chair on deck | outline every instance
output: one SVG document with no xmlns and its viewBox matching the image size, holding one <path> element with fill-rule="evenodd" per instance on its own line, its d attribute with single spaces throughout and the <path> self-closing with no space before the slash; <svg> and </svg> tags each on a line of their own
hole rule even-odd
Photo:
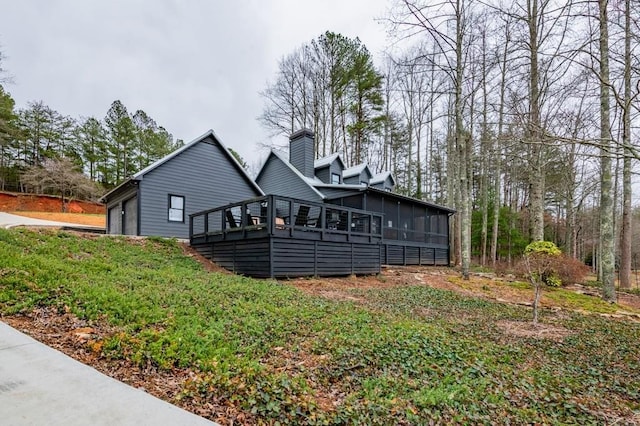
<svg viewBox="0 0 640 426">
<path fill-rule="evenodd" d="M 238 224 L 236 223 L 235 218 L 233 215 L 233 212 L 230 210 L 226 210 L 225 214 L 226 216 L 227 222 L 230 228 L 238 228 Z"/>
<path fill-rule="evenodd" d="M 295 226 L 307 226 L 309 211 L 310 211 L 310 207 L 305 205 L 301 205 L 298 210 L 298 212 L 295 219 Z"/>
</svg>

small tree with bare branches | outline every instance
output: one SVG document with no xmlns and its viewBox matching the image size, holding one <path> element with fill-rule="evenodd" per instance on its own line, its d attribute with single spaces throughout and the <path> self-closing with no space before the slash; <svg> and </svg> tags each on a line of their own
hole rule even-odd
<svg viewBox="0 0 640 426">
<path fill-rule="evenodd" d="M 95 199 L 100 194 L 100 190 L 97 185 L 81 172 L 77 170 L 72 161 L 66 158 L 50 159 L 44 161 L 41 165 L 28 168 L 21 178 L 24 185 L 30 188 L 33 192 L 44 193 L 48 193 L 61 196 L 62 200 L 62 211 L 66 212 L 68 202 L 72 199 Z"/>
</svg>

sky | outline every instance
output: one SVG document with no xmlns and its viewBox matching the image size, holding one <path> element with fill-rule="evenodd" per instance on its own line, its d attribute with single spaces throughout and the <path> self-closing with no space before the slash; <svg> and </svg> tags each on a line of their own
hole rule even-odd
<svg viewBox="0 0 640 426">
<path fill-rule="evenodd" d="M 387 41 L 385 25 L 380 22 L 389 7 L 389 0 L 187 0 L 0 0 L 0 51 L 4 56 L 3 67 L 14 80 L 5 86 L 16 102 L 17 108 L 25 108 L 30 101 L 41 101 L 62 114 L 76 118 L 92 116 L 103 119 L 113 100 L 120 99 L 132 114 L 140 108 L 173 135 L 188 142 L 212 128 L 225 145 L 238 151 L 251 167 L 256 167 L 268 152 L 263 146 L 271 143 L 268 130 L 262 128 L 257 118 L 262 112 L 263 100 L 259 94 L 276 75 L 278 60 L 328 30 L 353 38 L 359 37 L 376 58 L 380 58 Z"/>
</svg>

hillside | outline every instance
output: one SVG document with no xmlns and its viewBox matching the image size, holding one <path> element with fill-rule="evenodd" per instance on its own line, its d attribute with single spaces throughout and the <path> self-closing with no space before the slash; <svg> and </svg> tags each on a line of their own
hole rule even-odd
<svg viewBox="0 0 640 426">
<path fill-rule="evenodd" d="M 387 271 L 381 276 L 330 280 L 307 279 L 279 282 L 245 278 L 206 268 L 176 242 L 159 239 L 131 239 L 20 229 L 0 231 L 0 319 L 104 372 L 194 412 L 224 424 L 318 424 L 322 423 L 417 424 L 440 423 L 636 424 L 640 422 L 640 325 L 635 320 L 635 302 L 631 295 L 626 306 L 608 305 L 589 295 L 557 290 L 546 295 L 539 330 L 529 327 L 530 309 L 522 304 L 528 290 L 524 285 L 477 277 L 465 284 L 450 272 L 419 268 Z"/>
</svg>

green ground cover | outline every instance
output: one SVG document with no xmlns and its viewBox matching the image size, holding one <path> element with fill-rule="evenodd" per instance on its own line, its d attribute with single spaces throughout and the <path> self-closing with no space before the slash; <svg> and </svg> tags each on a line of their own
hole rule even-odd
<svg viewBox="0 0 640 426">
<path fill-rule="evenodd" d="M 631 423 L 640 419 L 640 325 L 588 315 L 543 311 L 541 321 L 568 330 L 569 335 L 561 340 L 518 337 L 505 333 L 498 323 L 506 321 L 531 321 L 528 308 L 495 303 L 423 286 L 404 286 L 388 289 L 351 290 L 355 302 L 329 300 L 307 295 L 292 287 L 273 281 L 206 272 L 198 262 L 183 254 L 176 241 L 157 239 L 130 241 L 123 238 L 84 238 L 58 231 L 0 230 L 0 312 L 3 316 L 24 313 L 43 306 L 70 310 L 81 319 L 107 323 L 115 331 L 105 338 L 101 356 L 167 369 L 191 368 L 197 378 L 185 386 L 182 397 L 224 400 L 265 423 L 332 424 L 526 423 L 573 424 Z"/>
</svg>

